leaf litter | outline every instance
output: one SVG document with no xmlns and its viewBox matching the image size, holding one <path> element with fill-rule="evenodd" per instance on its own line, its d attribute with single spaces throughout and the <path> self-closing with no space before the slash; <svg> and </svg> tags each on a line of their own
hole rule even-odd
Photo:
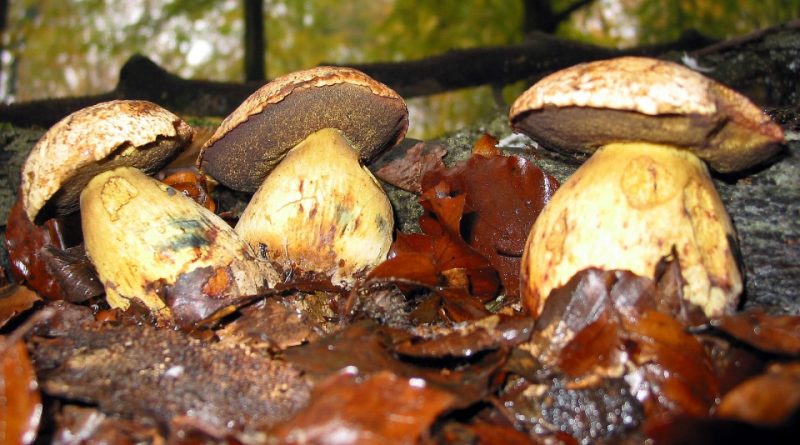
<svg viewBox="0 0 800 445">
<path fill-rule="evenodd" d="M 95 442 L 238 443 L 574 443 L 611 442 L 699 443 L 698 438 L 734 437 L 724 431 L 739 431 L 743 437 L 780 442 L 797 422 L 800 403 L 798 397 L 799 316 L 774 316 L 754 309 L 708 321 L 681 297 L 682 281 L 675 254 L 663 260 L 654 281 L 625 271 L 585 270 L 552 294 L 537 321 L 526 315 L 518 303 L 518 264 L 529 228 L 559 183 L 524 158 L 502 155 L 489 134 L 477 140 L 472 158 L 449 169 L 442 164 L 443 149 L 435 144 L 411 144 L 400 157 L 386 163 L 380 174 L 418 195 L 424 212 L 419 221 L 420 233 L 398 233 L 388 258 L 348 293 L 289 279 L 276 294 L 254 299 L 216 323 L 188 330 L 154 326 L 141 310 L 107 311 L 91 290 L 91 270 L 84 271 L 79 243 L 60 241 L 55 221 L 39 229 L 23 247 L 26 271 L 16 275 L 35 290 L 9 286 L 0 302 L 6 334 L 44 307 L 57 313 L 24 334 L 25 342 L 3 348 L 5 388 L 16 388 L 0 407 L 10 414 L 4 435 L 34 439 L 43 408 L 37 396 L 41 389 L 48 404 L 39 440 L 57 443 L 76 435 Z M 181 175 L 172 179 L 212 207 L 197 177 Z M 15 221 L 22 232 L 32 227 Z"/>
</svg>

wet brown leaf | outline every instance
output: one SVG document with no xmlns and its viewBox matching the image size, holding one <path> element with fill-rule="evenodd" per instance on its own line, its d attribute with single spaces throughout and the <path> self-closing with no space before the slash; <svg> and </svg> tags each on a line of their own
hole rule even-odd
<svg viewBox="0 0 800 445">
<path fill-rule="evenodd" d="M 426 190 L 421 200 L 422 205 L 429 213 L 420 219 L 420 225 L 425 233 L 421 234 L 407 234 L 399 233 L 387 260 L 373 269 L 367 277 L 367 282 L 387 282 L 401 284 L 412 284 L 429 288 L 449 289 L 450 288 L 463 289 L 470 295 L 486 300 L 493 298 L 496 294 L 499 284 L 497 273 L 485 257 L 466 244 L 460 236 L 459 228 L 465 200 L 463 195 L 452 197 L 448 195 L 448 189 L 443 185 Z"/>
<path fill-rule="evenodd" d="M 665 411 L 670 412 L 682 412 L 699 417 L 708 416 L 718 394 L 718 385 L 713 366 L 703 347 L 695 337 L 685 332 L 682 325 L 668 315 L 651 310 L 641 315 L 637 320 L 626 320 L 623 324 L 629 340 L 634 342 L 637 348 L 632 355 L 633 362 L 639 366 L 649 386 L 650 396 L 645 405 L 651 414 Z"/>
<path fill-rule="evenodd" d="M 487 153 L 474 155 L 467 161 L 453 168 L 432 170 L 423 179 L 423 190 L 437 188 L 450 196 L 465 196 L 464 218 L 461 225 L 451 230 L 463 235 L 464 240 L 487 258 L 491 265 L 498 271 L 506 294 L 512 296 L 519 296 L 519 272 L 524 245 L 531 227 L 541 211 L 559 185 L 556 179 L 521 157 Z M 491 139 L 487 142 L 480 140 L 476 145 L 491 144 Z M 441 181 L 445 183 L 446 187 L 440 186 Z"/>
<path fill-rule="evenodd" d="M 425 436 L 433 421 L 444 411 L 452 407 L 455 397 L 449 393 L 427 385 L 424 380 L 401 377 L 388 371 L 381 371 L 370 375 L 361 375 L 345 372 L 331 377 L 317 386 L 313 392 L 309 405 L 278 429 L 277 437 L 285 443 L 358 444 L 416 444 L 420 438 Z"/>
<path fill-rule="evenodd" d="M 296 297 L 291 296 L 286 298 L 267 298 L 255 304 L 240 310 L 241 315 L 232 322 L 216 332 L 223 342 L 249 344 L 256 346 L 264 346 L 271 349 L 280 350 L 315 340 L 324 335 L 324 330 L 311 319 L 309 314 L 302 310 L 302 302 Z"/>
<path fill-rule="evenodd" d="M 591 381 L 591 377 L 621 377 L 625 372 L 640 383 L 633 389 L 645 403 L 649 413 L 684 412 L 697 416 L 707 416 L 719 392 L 715 369 L 702 344 L 693 336 L 684 331 L 684 325 L 667 314 L 658 311 L 661 294 L 651 280 L 623 271 L 606 271 L 587 269 L 577 274 L 564 286 L 552 292 L 538 320 L 530 347 L 531 353 L 546 365 L 564 372 L 573 377 L 580 377 Z"/>
<path fill-rule="evenodd" d="M 375 163 L 375 176 L 388 183 L 404 190 L 417 194 L 422 194 L 422 178 L 427 172 L 444 166 L 442 159 L 446 153 L 444 146 L 435 142 L 425 142 L 419 141 L 410 146 L 402 143 L 392 149 Z"/>
<path fill-rule="evenodd" d="M 527 434 L 520 432 L 513 428 L 506 426 L 496 425 L 485 423 L 477 423 L 469 426 L 469 427 L 475 435 L 480 445 L 535 445 L 545 442 L 535 440 Z"/>
<path fill-rule="evenodd" d="M 721 317 L 711 322 L 714 326 L 739 340 L 765 352 L 796 356 L 800 356 L 800 316 L 793 316 L 787 315 L 779 316 L 767 314 L 763 309 L 753 308 L 744 312 Z"/>
<path fill-rule="evenodd" d="M 37 294 L 26 287 L 14 284 L 8 284 L 0 288 L 0 328 L 6 325 L 6 323 L 18 315 L 32 308 L 37 302 L 41 301 L 41 297 Z"/>
<path fill-rule="evenodd" d="M 287 349 L 283 353 L 285 359 L 295 367 L 304 371 L 308 377 L 317 382 L 322 381 L 345 368 L 357 370 L 359 374 L 366 375 L 386 370 L 403 377 L 423 379 L 428 384 L 449 392 L 455 396 L 455 405 L 461 408 L 472 405 L 484 397 L 491 389 L 490 378 L 504 361 L 507 353 L 503 351 L 485 353 L 466 363 L 460 358 L 438 361 L 431 363 L 401 360 L 391 352 L 392 345 L 409 339 L 409 334 L 404 332 L 381 327 L 371 322 L 356 322 L 335 334 L 321 339 L 317 342 Z"/>
<path fill-rule="evenodd" d="M 421 358 L 426 357 L 440 358 L 449 357 L 469 357 L 479 353 L 504 347 L 509 348 L 528 340 L 533 329 L 533 321 L 530 317 L 522 316 L 512 317 L 494 314 L 480 320 L 456 325 L 452 328 L 434 328 L 429 332 L 422 328 L 416 329 L 412 338 L 395 344 L 392 350 L 403 355 Z"/>
<path fill-rule="evenodd" d="M 779 425 L 787 420 L 793 413 L 800 412 L 800 362 L 776 364 L 769 367 L 766 373 L 755 377 L 740 384 L 725 395 L 719 405 L 717 412 L 719 417 L 743 421 L 761 425 Z"/>
<path fill-rule="evenodd" d="M 10 211 L 7 223 L 5 246 L 9 254 L 10 270 L 13 277 L 19 282 L 23 282 L 47 299 L 60 300 L 66 298 L 66 294 L 56 278 L 48 270 L 46 260 L 42 258 L 40 253 L 45 246 L 52 246 L 58 249 L 63 249 L 67 247 L 64 240 L 63 227 L 59 219 L 49 219 L 42 226 L 38 226 L 29 220 L 22 206 L 22 200 L 18 199 Z"/>
<path fill-rule="evenodd" d="M 9 344 L 7 338 L 0 336 L 0 443 L 7 444 L 30 444 L 36 437 L 42 410 L 41 397 L 38 390 L 36 376 L 28 356 L 24 342 L 19 340 Z"/>
<path fill-rule="evenodd" d="M 558 367 L 567 374 L 574 377 L 582 376 L 597 368 L 604 369 L 609 369 L 619 364 L 622 360 L 620 346 L 621 342 L 618 324 L 610 319 L 610 315 L 606 312 L 601 317 L 578 332 L 571 341 L 564 346 L 558 359 Z"/>
<path fill-rule="evenodd" d="M 436 293 L 441 296 L 441 306 L 443 318 L 447 321 L 458 323 L 473 320 L 479 320 L 491 314 L 481 302 L 481 301 L 469 295 L 466 289 L 457 288 L 455 289 L 445 289 L 437 290 Z"/>
<path fill-rule="evenodd" d="M 105 290 L 94 267 L 85 253 L 84 244 L 64 249 L 59 249 L 51 245 L 44 246 L 39 252 L 39 256 L 44 262 L 47 270 L 55 280 L 64 292 L 64 300 L 77 303 L 84 302 L 104 294 Z"/>
<path fill-rule="evenodd" d="M 656 445 L 718 445 L 741 444 L 768 444 L 773 445 L 784 444 L 788 445 L 796 443 L 799 432 L 800 418 L 800 413 L 796 413 L 794 417 L 785 424 L 778 427 L 764 427 L 743 422 L 716 418 L 701 418 L 682 416 L 650 419 L 645 426 L 645 431 L 650 441 Z"/>
</svg>

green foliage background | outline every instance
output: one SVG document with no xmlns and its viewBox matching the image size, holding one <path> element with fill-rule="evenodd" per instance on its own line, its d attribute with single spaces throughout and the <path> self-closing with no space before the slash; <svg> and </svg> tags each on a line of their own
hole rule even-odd
<svg viewBox="0 0 800 445">
<path fill-rule="evenodd" d="M 243 33 L 242 8 L 240 0 L 11 0 L 7 27 L 3 37 L 3 47 L 1 100 L 16 101 L 94 93 L 113 89 L 120 67 L 131 54 L 143 53 L 172 72 L 187 77 L 223 80 L 240 80 L 243 75 L 241 37 Z M 391 0 L 265 0 L 265 16 L 268 39 L 267 64 L 268 77 L 329 62 L 336 64 L 417 59 L 457 48 L 518 43 L 523 40 L 522 21 L 524 12 L 522 0 L 449 0 L 427 1 Z M 598 0 L 575 13 L 557 30 L 560 36 L 609 45 L 627 46 L 676 38 L 683 30 L 696 29 L 714 37 L 725 38 L 800 17 L 800 0 Z M 412 136 L 433 137 L 471 123 L 498 106 L 488 86 L 412 100 Z M 504 91 L 508 100 L 525 87 L 517 84 Z M 575 0 L 552 0 L 556 12 Z"/>
</svg>

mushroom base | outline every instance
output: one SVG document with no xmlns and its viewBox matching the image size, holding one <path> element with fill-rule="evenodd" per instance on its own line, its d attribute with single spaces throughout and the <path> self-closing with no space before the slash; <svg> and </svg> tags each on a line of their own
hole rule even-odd
<svg viewBox="0 0 800 445">
<path fill-rule="evenodd" d="M 534 317 L 540 313 L 551 290 L 563 285 L 577 272 L 590 267 L 627 270 L 642 276 L 653 277 L 657 263 L 675 248 L 685 283 L 683 290 L 684 298 L 702 308 L 707 316 L 716 316 L 734 309 L 742 289 L 742 278 L 736 258 L 736 239 L 734 229 L 703 162 L 687 151 L 667 146 L 645 143 L 620 143 L 603 146 L 570 177 L 554 195 L 535 223 L 529 235 L 522 259 L 521 288 L 524 302 Z"/>
<path fill-rule="evenodd" d="M 132 299 L 139 299 L 158 319 L 189 325 L 201 321 L 242 298 L 258 294 L 277 282 L 277 273 L 264 262 L 259 261 L 248 244 L 237 235 L 231 227 L 220 218 L 181 193 L 133 168 L 121 167 L 101 174 L 92 179 L 81 194 L 81 217 L 86 251 L 106 289 L 106 299 L 111 307 L 127 309 Z"/>
<path fill-rule="evenodd" d="M 329 276 L 334 284 L 351 284 L 356 274 L 370 269 L 385 259 L 392 241 L 394 219 L 390 202 L 375 178 L 360 162 L 356 152 L 339 130 L 324 129 L 312 134 L 290 151 L 259 188 L 244 211 L 235 229 L 253 247 L 284 270 L 296 270 Z"/>
</svg>

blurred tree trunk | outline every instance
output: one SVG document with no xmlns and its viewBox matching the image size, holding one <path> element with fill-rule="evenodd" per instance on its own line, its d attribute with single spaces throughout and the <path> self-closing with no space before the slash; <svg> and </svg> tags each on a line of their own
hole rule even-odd
<svg viewBox="0 0 800 445">
<path fill-rule="evenodd" d="M 266 64 L 265 60 L 266 46 L 264 27 L 264 4 L 263 0 L 244 0 L 243 11 L 245 28 L 244 45 L 245 81 L 257 81 L 266 79 Z"/>
<path fill-rule="evenodd" d="M 554 10 L 553 4 L 553 0 L 523 0 L 524 11 L 523 30 L 523 34 L 528 34 L 536 31 L 553 34 L 561 23 L 568 19 L 571 14 L 579 9 L 589 5 L 595 0 L 575 0 L 569 6 L 558 12 Z"/>
<path fill-rule="evenodd" d="M 5 82 L 6 80 L 2 73 L 3 68 L 3 64 L 2 60 L 4 56 L 6 50 L 5 43 L 5 37 L 7 22 L 7 18 L 9 6 L 8 0 L 0 0 L 0 82 Z"/>
</svg>

